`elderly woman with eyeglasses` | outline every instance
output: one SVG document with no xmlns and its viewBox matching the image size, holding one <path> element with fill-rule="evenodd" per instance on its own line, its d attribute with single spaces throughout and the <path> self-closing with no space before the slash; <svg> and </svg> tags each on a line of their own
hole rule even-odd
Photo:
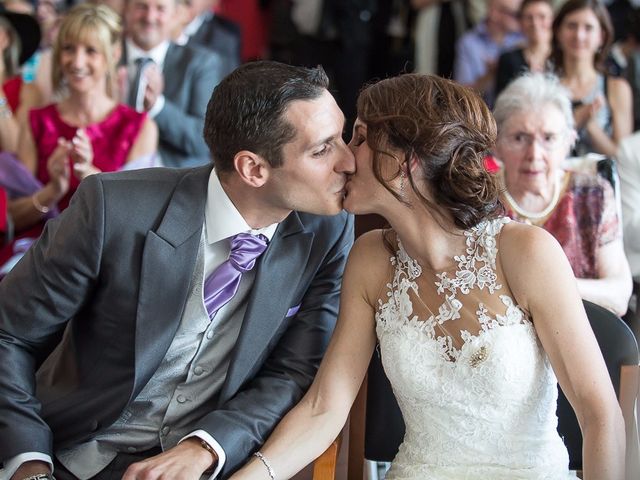
<svg viewBox="0 0 640 480">
<path fill-rule="evenodd" d="M 497 99 L 494 114 L 499 128 L 495 154 L 503 164 L 504 184 L 503 202 L 509 216 L 523 222 L 543 227 L 557 239 L 568 258 L 573 269 L 581 296 L 585 299 L 601 305 L 622 316 L 626 311 L 632 288 L 630 269 L 623 249 L 622 234 L 613 189 L 607 181 L 596 174 L 580 173 L 565 170 L 561 167 L 576 138 L 570 100 L 567 91 L 555 77 L 538 73 L 523 76 L 511 83 Z"/>
</svg>

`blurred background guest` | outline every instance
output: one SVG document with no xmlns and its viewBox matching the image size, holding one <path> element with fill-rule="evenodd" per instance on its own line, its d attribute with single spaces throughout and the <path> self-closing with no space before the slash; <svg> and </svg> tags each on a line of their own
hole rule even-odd
<svg viewBox="0 0 640 480">
<path fill-rule="evenodd" d="M 93 3 L 102 4 L 107 6 L 113 10 L 119 17 L 123 17 L 126 0 L 97 0 Z"/>
<path fill-rule="evenodd" d="M 299 38 L 294 63 L 309 66 L 324 64 L 331 79 L 331 84 L 335 91 L 337 102 L 347 118 L 346 131 L 350 131 L 356 116 L 355 102 L 359 91 L 365 82 L 370 79 L 370 65 L 372 56 L 373 34 L 372 20 L 377 13 L 378 0 L 353 0 L 346 2 L 339 0 L 321 0 L 320 14 L 315 31 L 311 29 Z M 306 6 L 304 1 L 298 0 L 294 4 L 298 9 L 291 12 L 300 23 L 302 6 Z"/>
<path fill-rule="evenodd" d="M 467 8 L 468 2 L 464 0 L 411 0 L 411 6 L 417 10 L 417 18 L 415 24 L 415 73 L 423 73 L 436 74 L 450 79 L 453 75 L 456 42 L 468 30 Z"/>
<path fill-rule="evenodd" d="M 623 75 L 628 81 L 632 91 L 633 100 L 634 130 L 640 130 L 640 8 L 637 8 L 632 11 L 627 19 L 625 30 L 626 34 L 624 38 L 620 43 L 620 50 L 626 63 L 622 72 Z"/>
<path fill-rule="evenodd" d="M 524 46 L 504 53 L 499 57 L 497 70 L 496 87 L 497 95 L 517 76 L 527 71 L 542 72 L 548 68 L 547 62 L 551 51 L 551 46 L 553 11 L 551 0 L 523 0 L 519 12 L 521 30 L 526 39 Z"/>
<path fill-rule="evenodd" d="M 220 0 L 188 0 L 191 17 L 190 21 L 183 30 L 183 34 L 188 38 L 189 43 L 201 46 L 216 52 L 222 60 L 222 76 L 225 76 L 241 64 L 241 34 L 239 25 L 214 12 Z"/>
<path fill-rule="evenodd" d="M 170 167 L 185 167 L 210 163 L 210 154 L 202 136 L 202 132 L 207 104 L 213 89 L 221 80 L 223 67 L 220 56 L 211 50 L 189 44 L 180 46 L 171 40 L 178 0 L 128 0 L 125 5 L 124 18 L 126 30 L 122 63 L 126 68 L 128 90 L 121 92 L 121 99 L 139 111 L 146 111 L 157 124 L 159 133 L 159 151 L 162 163 Z"/>
<path fill-rule="evenodd" d="M 601 305 L 622 316 L 626 312 L 632 288 L 631 275 L 623 247 L 622 232 L 612 185 L 598 175 L 565 171 L 562 166 L 575 138 L 574 123 L 570 101 L 565 88 L 553 77 L 538 73 L 522 76 L 509 85 L 498 98 L 494 113 L 498 128 L 496 154 L 502 162 L 505 186 L 503 201 L 509 216 L 517 220 L 543 227 L 559 241 L 572 266 L 581 296 L 585 299 Z"/>
<path fill-rule="evenodd" d="M 597 0 L 568 0 L 557 13 L 553 26 L 552 60 L 563 85 L 569 89 L 573 106 L 573 110 L 578 137 L 574 152 L 577 156 L 591 152 L 595 152 L 610 156 L 615 156 L 620 140 L 631 133 L 633 119 L 631 90 L 626 79 L 605 75 L 604 65 L 613 39 L 613 29 L 607 9 Z"/>
<path fill-rule="evenodd" d="M 30 15 L 34 15 L 34 7 L 33 3 L 29 0 L 1 0 L 0 4 L 4 5 L 5 9 L 8 11 Z"/>
<path fill-rule="evenodd" d="M 454 71 L 454 79 L 464 85 L 472 87 L 481 94 L 490 107 L 495 99 L 495 83 L 498 57 L 504 52 L 513 49 L 525 40 L 519 30 L 518 13 L 521 0 L 488 0 L 487 18 L 481 23 L 461 37 L 457 44 Z"/>
<path fill-rule="evenodd" d="M 268 25 L 269 23 L 268 6 L 272 0 L 218 0 L 215 12 L 234 22 L 240 26 L 241 36 L 241 60 L 245 62 L 258 59 L 266 58 L 269 33 Z M 295 3 L 299 1 L 310 2 L 313 0 L 286 0 Z"/>
<path fill-rule="evenodd" d="M 41 47 L 43 49 L 52 47 L 55 40 L 66 5 L 64 0 L 38 0 L 36 4 L 35 14 L 42 32 Z"/>
<path fill-rule="evenodd" d="M 41 95 L 44 104 L 51 103 L 56 100 L 51 80 L 52 76 L 52 48 L 59 29 L 60 23 L 68 7 L 68 3 L 64 0 L 37 0 L 35 14 L 42 31 L 42 38 L 38 51 L 28 60 L 23 69 L 23 80 L 27 83 L 33 83 L 37 88 Z"/>
<path fill-rule="evenodd" d="M 39 236 L 46 221 L 54 211 L 65 209 L 80 181 L 89 175 L 103 171 L 115 171 L 129 165 L 147 166 L 157 148 L 157 128 L 145 113 L 139 113 L 127 106 L 117 103 L 115 88 L 115 68 L 121 52 L 121 27 L 119 17 L 108 7 L 82 3 L 73 9 L 63 20 L 53 50 L 53 86 L 61 91 L 62 101 L 29 112 L 28 121 L 22 128 L 18 149 L 19 162 L 14 167 L 14 173 L 17 177 L 31 175 L 38 181 L 31 182 L 32 189 L 20 195 L 14 194 L 8 208 L 15 226 L 17 240 L 0 250 L 0 266 L 12 258 L 12 262 L 25 250 L 29 243 L 26 238 L 33 240 Z"/>
<path fill-rule="evenodd" d="M 192 21 L 194 17 L 191 6 L 191 0 L 176 0 L 176 8 L 172 19 L 171 38 L 172 41 L 179 45 L 187 45 L 189 38 L 184 32 L 185 27 Z"/>
<path fill-rule="evenodd" d="M 640 203 L 640 131 L 622 140 L 617 157 L 617 164 L 620 178 L 621 200 L 625 250 L 634 280 L 634 290 L 637 295 L 640 284 L 640 211 L 638 207 Z M 635 312 L 639 313 L 638 297 L 636 297 Z"/>
<path fill-rule="evenodd" d="M 367 80 L 384 78 L 414 71 L 416 58 L 415 51 L 417 39 L 414 38 L 415 11 L 409 0 L 376 0 L 376 9 L 372 9 L 371 24 L 370 32 L 373 38 L 370 47 L 372 54 L 369 59 L 369 76 Z M 453 51 L 455 41 L 452 36 L 450 50 Z"/>
<path fill-rule="evenodd" d="M 38 90 L 32 85 L 24 84 L 20 74 L 20 67 L 36 51 L 40 38 L 40 30 L 36 21 L 32 16 L 8 11 L 0 3 L 0 84 L 2 88 L 0 88 L 0 151 L 7 151 L 14 152 L 17 147 L 20 121 L 24 120 L 29 109 L 40 104 L 41 99 Z"/>
</svg>

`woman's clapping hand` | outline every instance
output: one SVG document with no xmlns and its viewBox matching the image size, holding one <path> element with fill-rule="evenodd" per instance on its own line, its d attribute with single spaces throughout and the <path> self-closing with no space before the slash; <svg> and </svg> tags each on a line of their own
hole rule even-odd
<svg viewBox="0 0 640 480">
<path fill-rule="evenodd" d="M 93 159 L 94 157 L 91 142 L 85 130 L 81 128 L 79 128 L 70 143 L 71 148 L 70 153 L 70 157 L 73 164 L 73 174 L 80 180 L 92 174 L 98 173 L 101 171 L 93 165 Z"/>
<path fill-rule="evenodd" d="M 56 191 L 60 196 L 64 196 L 69 190 L 70 171 L 69 164 L 69 156 L 71 149 L 71 144 L 63 138 L 59 138 L 57 147 L 50 156 L 47 161 L 47 168 L 50 178 L 50 182 L 54 187 Z"/>
</svg>

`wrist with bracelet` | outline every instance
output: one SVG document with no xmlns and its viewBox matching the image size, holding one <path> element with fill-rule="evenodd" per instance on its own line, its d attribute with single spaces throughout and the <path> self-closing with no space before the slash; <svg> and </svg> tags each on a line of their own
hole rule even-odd
<svg viewBox="0 0 640 480">
<path fill-rule="evenodd" d="M 32 203 L 35 209 L 39 212 L 43 214 L 45 214 L 49 213 L 50 209 L 50 207 L 41 204 L 37 197 L 37 196 L 39 192 L 35 192 L 31 197 Z"/>
<path fill-rule="evenodd" d="M 26 477 L 21 478 L 20 480 L 55 480 L 55 478 L 52 474 L 48 473 L 38 473 L 40 474 L 36 474 L 30 475 Z"/>
<path fill-rule="evenodd" d="M 253 455 L 259 459 L 267 470 L 269 476 L 271 480 L 275 480 L 276 478 L 275 472 L 269 461 L 267 459 L 260 451 L 256 451 Z"/>
</svg>

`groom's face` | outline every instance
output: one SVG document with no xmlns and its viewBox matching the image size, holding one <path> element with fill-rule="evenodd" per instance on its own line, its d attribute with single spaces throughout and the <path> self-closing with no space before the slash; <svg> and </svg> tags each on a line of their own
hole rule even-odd
<svg viewBox="0 0 640 480">
<path fill-rule="evenodd" d="M 312 100 L 301 100 L 292 102 L 284 113 L 286 121 L 295 127 L 296 134 L 293 140 L 282 147 L 283 165 L 272 169 L 268 186 L 270 201 L 274 207 L 324 215 L 333 215 L 341 212 L 347 175 L 353 173 L 355 166 L 353 154 L 342 139 L 344 116 L 330 93 L 326 90 L 319 98 Z"/>
</svg>

